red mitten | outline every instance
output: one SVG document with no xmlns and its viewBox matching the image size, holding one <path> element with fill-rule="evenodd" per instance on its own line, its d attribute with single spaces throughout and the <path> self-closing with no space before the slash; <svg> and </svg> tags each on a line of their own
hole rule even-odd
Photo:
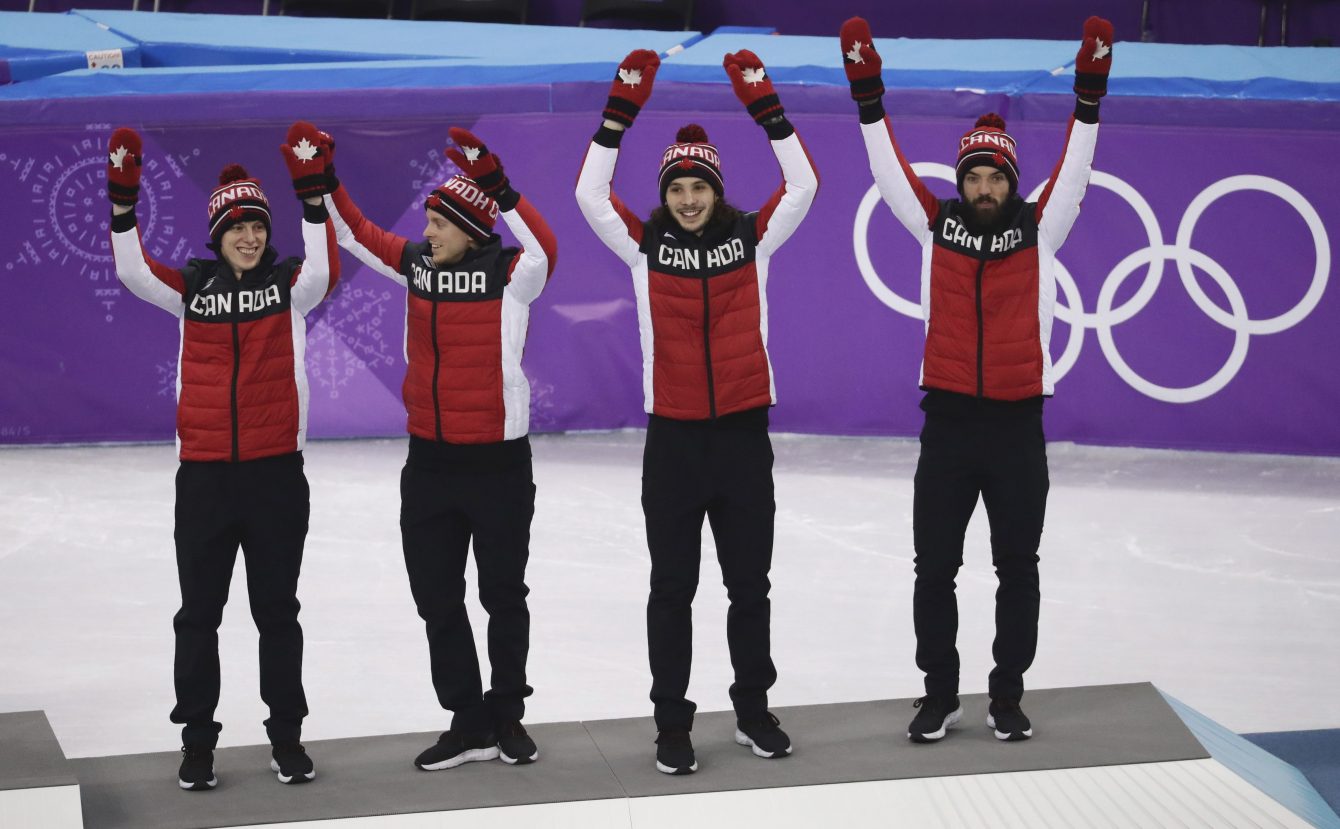
<svg viewBox="0 0 1340 829">
<path fill-rule="evenodd" d="M 636 116 L 651 94 L 655 74 L 660 64 L 659 57 L 655 51 L 642 49 L 630 52 L 619 65 L 603 114 L 604 118 L 620 123 L 630 128 Z"/>
<path fill-rule="evenodd" d="M 135 130 L 127 127 L 120 127 L 115 130 L 110 138 L 108 147 L 107 190 L 109 200 L 116 205 L 133 206 L 137 203 L 140 186 L 142 163 L 142 139 Z"/>
<path fill-rule="evenodd" d="M 290 127 L 285 142 L 280 149 L 292 178 L 295 192 L 299 199 L 304 199 L 324 196 L 333 190 L 327 172 L 333 140 L 328 144 L 323 141 L 321 132 L 309 122 L 297 121 Z"/>
<path fill-rule="evenodd" d="M 844 69 L 849 81 L 852 98 L 859 103 L 869 103 L 879 99 L 885 91 L 881 76 L 882 62 L 873 45 L 873 39 L 868 22 L 860 17 L 851 17 L 840 28 L 840 40 L 843 57 Z"/>
<path fill-rule="evenodd" d="M 1107 91 L 1107 83 L 1112 61 L 1112 49 L 1114 32 L 1112 23 L 1098 16 L 1091 16 L 1084 24 L 1082 44 L 1076 57 L 1074 92 L 1083 98 L 1095 100 L 1104 96 Z"/>
<path fill-rule="evenodd" d="M 757 123 L 761 125 L 765 122 L 784 115 L 783 107 L 761 61 L 751 50 L 741 50 L 723 57 L 723 66 L 731 81 L 735 93 Z"/>
<path fill-rule="evenodd" d="M 318 131 L 319 141 L 325 161 L 325 174 L 327 178 L 328 192 L 333 192 L 340 186 L 336 174 L 333 159 L 335 148 L 335 141 L 331 135 L 324 131 Z"/>
<path fill-rule="evenodd" d="M 486 195 L 496 200 L 503 191 L 509 187 L 509 181 L 503 171 L 502 165 L 497 156 L 489 151 L 482 141 L 465 129 L 452 126 L 449 130 L 450 139 L 457 145 L 444 150 L 446 155 L 465 175 L 473 180 Z"/>
</svg>

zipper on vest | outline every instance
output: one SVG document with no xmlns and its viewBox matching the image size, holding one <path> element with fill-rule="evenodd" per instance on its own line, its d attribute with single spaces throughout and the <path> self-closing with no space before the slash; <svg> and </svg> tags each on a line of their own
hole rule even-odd
<svg viewBox="0 0 1340 829">
<path fill-rule="evenodd" d="M 710 340 L 710 307 L 708 278 L 702 277 L 704 313 L 704 344 L 707 375 L 707 389 L 709 401 L 709 415 L 711 419 L 716 419 L 717 415 L 715 396 L 713 371 Z"/>
<path fill-rule="evenodd" d="M 232 286 L 233 298 L 231 320 L 233 351 L 234 362 L 230 388 L 231 432 L 232 445 L 231 458 L 233 462 L 240 462 L 239 417 L 237 393 L 240 371 L 240 340 L 238 320 L 237 284 Z"/>
<path fill-rule="evenodd" d="M 438 337 L 438 302 L 434 301 L 431 304 L 431 339 L 433 350 L 434 360 L 432 380 L 432 397 L 435 422 L 435 432 L 438 442 L 444 442 L 441 418 L 441 411 L 439 395 L 440 355 Z"/>
<path fill-rule="evenodd" d="M 979 265 L 976 276 L 976 293 L 975 297 L 977 326 L 977 346 L 976 357 L 977 381 L 976 396 L 980 398 L 984 396 L 984 320 L 982 298 L 983 274 L 986 260 L 979 260 Z"/>
</svg>

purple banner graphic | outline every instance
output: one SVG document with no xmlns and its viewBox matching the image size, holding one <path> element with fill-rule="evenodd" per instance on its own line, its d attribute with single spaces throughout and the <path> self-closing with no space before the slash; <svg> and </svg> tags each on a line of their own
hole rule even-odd
<svg viewBox="0 0 1340 829">
<path fill-rule="evenodd" d="M 1045 418 L 1049 439 L 1097 443 L 1340 455 L 1337 297 L 1330 285 L 1331 228 L 1340 227 L 1340 193 L 1322 183 L 1314 158 L 1328 158 L 1328 134 L 1287 130 L 1163 128 L 1115 124 L 1101 130 L 1093 178 L 1080 219 L 1057 257 L 1063 267 L 1051 351 L 1059 381 Z M 111 124 L 76 129 L 9 131 L 0 136 L 0 178 L 9 208 L 0 236 L 0 271 L 7 299 L 0 313 L 0 443 L 171 439 L 178 333 L 175 321 L 119 286 L 108 249 L 103 149 Z M 339 176 L 368 218 L 407 237 L 421 236 L 424 193 L 452 172 L 441 152 L 449 124 L 471 128 L 504 160 L 513 184 L 543 212 L 559 240 L 558 270 L 534 307 L 524 365 L 533 387 L 532 429 L 539 431 L 643 426 L 636 314 L 628 272 L 597 240 L 576 209 L 572 185 L 599 115 L 593 112 L 318 123 L 336 136 Z M 777 430 L 826 433 L 915 435 L 920 427 L 918 372 L 923 343 L 916 245 L 875 195 L 855 116 L 795 115 L 794 120 L 820 172 L 822 187 L 810 215 L 774 258 L 769 284 L 770 340 L 779 401 L 772 418 Z M 317 436 L 401 435 L 405 290 L 342 253 L 343 275 L 339 289 L 309 317 L 310 435 Z M 173 266 L 205 253 L 205 199 L 223 165 L 238 160 L 262 180 L 274 209 L 274 243 L 282 255 L 300 255 L 300 209 L 276 148 L 293 114 L 273 114 L 268 121 L 238 125 L 144 127 L 146 173 L 138 218 L 150 254 Z M 743 113 L 669 113 L 646 111 L 624 142 L 614 190 L 641 216 L 655 206 L 657 160 L 679 125 L 700 122 L 721 150 L 727 198 L 742 209 L 758 209 L 781 181 L 764 135 Z M 967 120 L 895 117 L 893 123 L 905 156 L 942 197 L 953 193 L 946 172 Z M 1023 194 L 1038 192 L 1062 151 L 1065 123 L 1017 122 L 1010 129 L 1019 141 Z"/>
</svg>

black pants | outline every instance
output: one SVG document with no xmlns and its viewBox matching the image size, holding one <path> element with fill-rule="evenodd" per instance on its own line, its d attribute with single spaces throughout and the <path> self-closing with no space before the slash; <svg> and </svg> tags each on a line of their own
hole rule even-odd
<svg viewBox="0 0 1340 829">
<path fill-rule="evenodd" d="M 297 741 L 308 709 L 302 684 L 303 633 L 298 621 L 299 605 L 296 592 L 309 518 L 309 487 L 303 471 L 301 452 L 239 463 L 182 461 L 176 477 L 175 540 L 182 604 L 173 621 L 175 636 L 174 681 L 177 699 L 170 721 L 183 725 L 183 745 L 214 748 L 221 725 L 213 719 L 221 691 L 217 632 L 227 600 L 237 549 L 243 549 L 251 614 L 259 632 L 260 693 L 271 714 L 264 724 L 271 743 Z"/>
<path fill-rule="evenodd" d="M 699 581 L 702 525 L 705 516 L 710 523 L 728 596 L 727 638 L 735 679 L 729 693 L 739 720 L 760 720 L 767 711 L 767 692 L 777 679 L 770 653 L 770 578 L 775 508 L 772 472 L 773 454 L 767 430 L 766 408 L 710 421 L 679 421 L 653 416 L 649 420 L 644 454 L 642 499 L 652 566 L 647 614 L 649 657 L 653 681 L 651 692 L 657 729 L 691 728 L 696 705 L 686 698 L 692 659 L 692 603 Z"/>
<path fill-rule="evenodd" d="M 401 481 L 401 532 L 407 572 L 418 613 L 424 621 L 429 648 L 432 680 L 441 707 L 453 712 L 452 730 L 473 733 L 491 732 L 497 724 L 523 719 L 525 698 L 533 692 L 526 680 L 530 620 L 525 577 L 535 497 L 529 440 L 525 438 L 480 446 L 449 445 L 413 438 Z M 474 545 L 480 603 L 489 615 L 487 637 L 492 689 L 483 694 L 478 656 L 465 604 L 465 571 L 472 538 Z"/>
<path fill-rule="evenodd" d="M 1039 603 L 1038 550 L 1043 527 L 1049 480 L 1040 411 L 1007 415 L 958 416 L 928 412 L 921 435 L 921 451 L 914 486 L 915 585 L 913 602 L 917 666 L 924 672 L 927 695 L 956 695 L 959 685 L 959 657 L 955 646 L 958 624 L 955 579 L 962 562 L 965 533 L 980 494 L 989 518 L 993 564 L 999 581 L 995 611 L 996 634 L 992 650 L 995 666 L 989 677 L 989 695 L 995 699 L 1018 701 L 1023 693 L 1023 674 L 1031 666 L 1036 650 Z"/>
</svg>

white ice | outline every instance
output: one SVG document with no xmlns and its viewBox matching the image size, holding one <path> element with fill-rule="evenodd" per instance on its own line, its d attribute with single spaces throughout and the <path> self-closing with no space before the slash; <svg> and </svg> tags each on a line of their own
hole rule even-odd
<svg viewBox="0 0 1340 829">
<path fill-rule="evenodd" d="M 1237 732 L 1340 727 L 1340 543 L 1340 459 L 1180 452 L 1050 445 L 1052 487 L 1041 553 L 1043 603 L 1039 657 L 1025 680 L 1033 688 L 1149 681 Z M 179 600 L 172 543 L 174 449 L 158 445 L 0 450 L 0 711 L 44 709 L 69 757 L 175 749 L 179 731 L 166 720 L 172 704 L 172 616 Z M 774 435 L 778 508 L 773 576 L 774 706 L 919 696 L 911 629 L 911 481 L 918 449 L 912 440 Z M 644 619 L 648 565 L 639 499 L 642 434 L 623 432 L 533 437 L 538 495 L 529 572 L 532 618 L 529 723 L 649 715 Z M 412 605 L 398 538 L 398 478 L 405 451 L 404 440 L 314 441 L 306 451 L 313 512 L 300 588 L 306 637 L 305 680 L 311 712 L 303 736 L 312 739 L 446 729 L 449 720 L 432 695 L 423 630 Z M 255 649 L 240 556 L 221 633 L 223 745 L 264 743 Z M 964 692 L 984 692 L 989 669 L 994 586 L 984 509 L 979 508 L 971 526 L 959 590 Z M 727 709 L 730 672 L 724 637 L 725 600 L 710 535 L 705 530 L 703 579 L 695 606 L 695 660 L 691 695 L 703 710 Z M 470 610 L 483 659 L 484 614 L 473 599 Z M 1045 730 L 1045 711 L 1031 710 L 1036 726 Z M 905 725 L 889 722 L 891 739 Z"/>
</svg>

